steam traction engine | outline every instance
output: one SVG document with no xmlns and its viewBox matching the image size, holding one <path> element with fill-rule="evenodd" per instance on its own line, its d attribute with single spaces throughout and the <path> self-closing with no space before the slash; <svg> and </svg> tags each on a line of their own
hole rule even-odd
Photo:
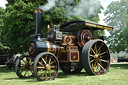
<svg viewBox="0 0 128 85">
<path fill-rule="evenodd" d="M 84 21 L 80 21 L 80 20 L 68 22 L 60 26 L 59 29 L 55 28 L 55 27 L 47 34 L 47 38 L 41 38 L 40 35 L 41 14 L 42 10 L 40 9 L 35 9 L 35 25 L 36 23 L 35 30 L 35 39 L 31 41 L 28 47 L 28 49 L 29 55 L 23 55 L 17 59 L 16 63 L 15 68 L 16 73 L 19 78 L 26 78 L 31 76 L 35 76 L 37 79 L 38 80 L 42 81 L 53 80 L 57 76 L 59 68 L 60 67 L 63 72 L 68 74 L 69 73 L 80 73 L 83 67 L 87 73 L 91 75 L 96 75 L 108 73 L 107 72 L 110 65 L 110 57 L 109 50 L 106 44 L 100 39 L 95 39 L 95 36 L 93 36 L 94 31 L 97 30 L 105 30 L 103 29 L 112 30 L 114 29 L 111 27 L 101 25 L 89 22 Z"/>
</svg>

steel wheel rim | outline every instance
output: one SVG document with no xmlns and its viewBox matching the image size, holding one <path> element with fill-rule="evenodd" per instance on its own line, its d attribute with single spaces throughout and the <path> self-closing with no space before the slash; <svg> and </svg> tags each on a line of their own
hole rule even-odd
<svg viewBox="0 0 128 85">
<path fill-rule="evenodd" d="M 103 41 L 99 39 L 94 39 L 96 40 L 91 40 L 86 43 L 82 50 L 82 64 L 87 73 L 91 75 L 96 75 L 108 73 L 107 72 L 110 66 L 110 59 L 109 48 L 108 50 L 107 46 Z"/>
<path fill-rule="evenodd" d="M 16 72 L 19 78 L 27 78 L 32 76 L 33 74 L 32 67 L 33 63 L 30 57 L 25 55 L 22 56 L 18 59 L 17 59 L 16 63 L 17 61 L 16 65 L 17 64 L 15 68 L 16 70 Z"/>
<path fill-rule="evenodd" d="M 35 68 L 34 72 L 36 76 L 37 79 L 43 81 L 47 81 L 55 79 L 55 77 L 56 77 L 58 73 L 59 65 L 57 60 L 54 55 L 50 53 L 49 55 L 49 53 L 47 54 L 48 53 L 44 54 L 46 53 L 42 54 L 40 57 L 40 54 L 37 60 L 38 61 L 33 63 L 35 63 L 34 66 L 34 70 Z"/>
<path fill-rule="evenodd" d="M 101 41 L 98 41 L 94 43 L 93 44 L 90 48 L 88 58 L 89 56 L 88 60 L 89 58 L 89 63 L 91 68 L 95 75 L 96 74 L 102 74 L 106 73 L 110 65 L 110 56 L 109 51 L 106 45 L 104 45 L 106 44 Z"/>
</svg>

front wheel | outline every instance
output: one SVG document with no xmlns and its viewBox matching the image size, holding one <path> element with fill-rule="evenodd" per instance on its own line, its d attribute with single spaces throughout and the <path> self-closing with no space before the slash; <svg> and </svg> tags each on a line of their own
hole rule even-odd
<svg viewBox="0 0 128 85">
<path fill-rule="evenodd" d="M 98 39 L 94 40 L 91 40 L 85 44 L 85 45 L 82 50 L 82 64 L 87 73 L 92 75 L 96 75 L 103 74 L 107 73 L 108 70 L 110 65 L 110 57 L 109 50 L 107 46 L 102 40 Z"/>
<path fill-rule="evenodd" d="M 55 55 L 49 52 L 43 52 L 38 55 L 37 56 L 34 61 L 34 67 L 33 68 L 34 74 L 37 79 L 37 80 L 41 81 L 45 81 L 54 80 L 58 73 L 59 67 L 59 63 Z"/>
</svg>

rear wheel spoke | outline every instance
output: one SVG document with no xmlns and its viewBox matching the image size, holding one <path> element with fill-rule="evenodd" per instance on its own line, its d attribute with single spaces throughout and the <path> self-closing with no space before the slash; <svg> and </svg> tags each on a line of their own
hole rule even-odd
<svg viewBox="0 0 128 85">
<path fill-rule="evenodd" d="M 95 60 L 91 60 L 90 63 L 91 63 Z"/>
<path fill-rule="evenodd" d="M 107 53 L 107 51 L 104 52 L 100 54 L 99 55 L 99 56 L 103 55 Z"/>
<path fill-rule="evenodd" d="M 98 47 L 97 54 L 99 52 L 100 54 L 99 50 L 100 51 L 103 45 L 103 42 L 99 48 Z"/>
<path fill-rule="evenodd" d="M 99 59 L 99 61 L 102 67 L 104 65 L 102 63 Z"/>
<path fill-rule="evenodd" d="M 95 54 L 96 54 L 94 50 L 91 48 L 91 51 Z"/>
<path fill-rule="evenodd" d="M 94 49 L 95 53 L 97 53 L 97 47 L 95 42 L 95 49 L 94 47 L 95 51 Z"/>
<path fill-rule="evenodd" d="M 101 64 L 97 62 L 100 67 L 104 70 L 104 69 Z"/>
<path fill-rule="evenodd" d="M 95 56 L 90 54 L 89 56 L 93 57 Z"/>
<path fill-rule="evenodd" d="M 109 62 L 106 60 L 101 59 L 99 60 L 107 63 Z"/>
</svg>

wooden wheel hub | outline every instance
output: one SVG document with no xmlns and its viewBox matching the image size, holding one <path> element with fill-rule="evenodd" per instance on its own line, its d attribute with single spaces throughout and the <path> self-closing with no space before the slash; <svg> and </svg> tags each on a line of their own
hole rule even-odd
<svg viewBox="0 0 128 85">
<path fill-rule="evenodd" d="M 88 35 L 88 40 L 90 40 L 91 39 Z"/>
<path fill-rule="evenodd" d="M 95 58 L 99 58 L 97 57 L 100 55 L 96 54 L 94 56 Z"/>
<path fill-rule="evenodd" d="M 46 66 L 46 70 L 49 71 L 51 70 L 51 67 L 48 63 Z"/>
</svg>

